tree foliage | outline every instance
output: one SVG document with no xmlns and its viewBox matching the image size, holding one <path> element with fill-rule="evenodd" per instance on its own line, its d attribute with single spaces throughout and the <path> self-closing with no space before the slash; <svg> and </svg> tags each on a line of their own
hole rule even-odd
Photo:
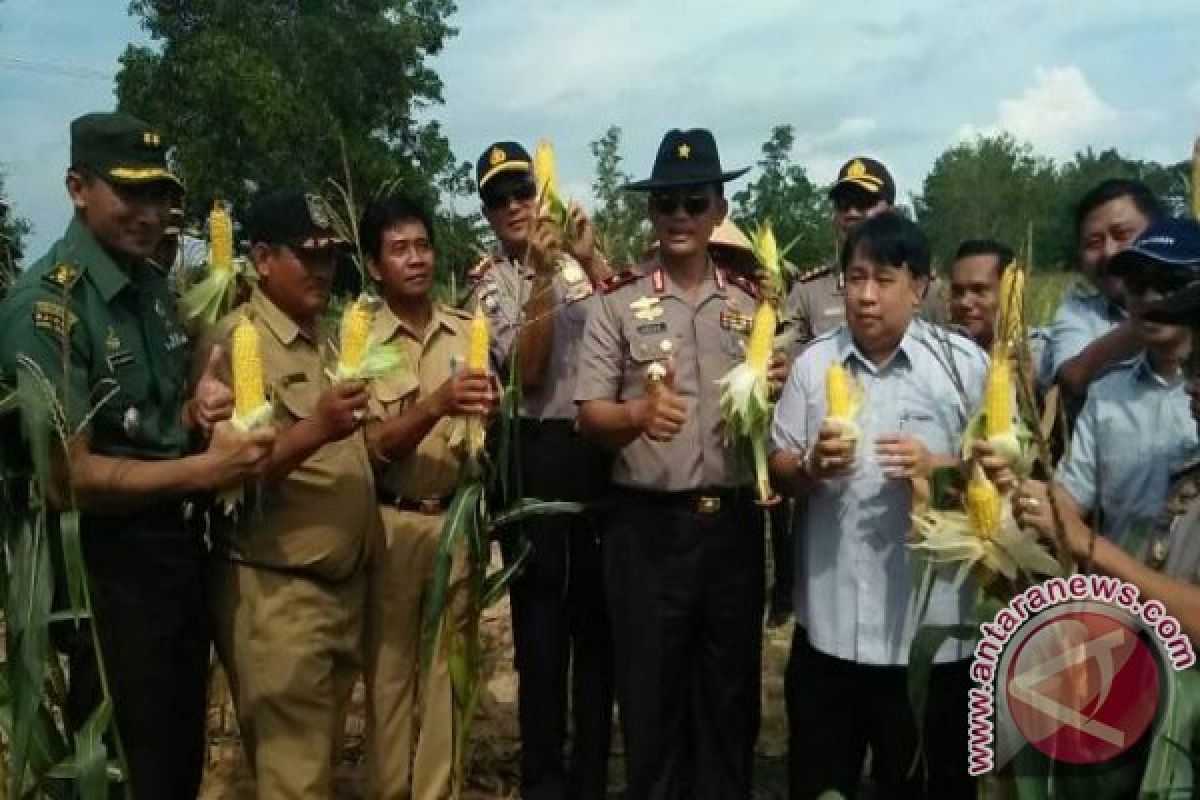
<svg viewBox="0 0 1200 800">
<path fill-rule="evenodd" d="M 29 233 L 31 229 L 27 220 L 13 213 L 4 184 L 5 174 L 0 169 L 0 273 L 7 276 L 13 266 L 22 259 L 24 248 L 24 239 Z M 4 279 L 0 276 L 0 295 L 3 295 Z"/>
<path fill-rule="evenodd" d="M 791 157 L 795 136 L 791 125 L 779 125 L 774 127 L 768 139 L 762 146 L 762 158 L 757 162 L 758 170 L 749 184 L 733 196 L 733 217 L 739 224 L 752 227 L 767 220 L 772 222 L 778 241 L 782 244 L 795 243 L 787 259 L 803 269 L 827 261 L 834 255 L 834 238 L 831 220 L 831 209 L 826 190 L 813 184 L 803 166 L 793 163 Z"/>
<path fill-rule="evenodd" d="M 596 200 L 594 219 L 599 245 L 614 265 L 623 266 L 640 262 L 650 235 L 647 222 L 645 199 L 641 194 L 626 191 L 621 188 L 633 178 L 622 169 L 623 157 L 620 149 L 622 132 L 620 127 L 612 126 L 599 138 L 589 143 L 589 147 L 596 161 L 592 187 Z"/>
<path fill-rule="evenodd" d="M 119 106 L 158 125 L 174 146 L 172 157 L 189 191 L 189 215 L 196 220 L 216 197 L 241 210 L 257 190 L 272 187 L 320 187 L 330 177 L 343 181 L 343 142 L 352 185 L 364 196 L 385 183 L 416 194 L 434 207 L 444 194 L 469 191 L 469 164 L 457 163 L 437 121 L 419 121 L 421 111 L 441 102 L 441 80 L 427 62 L 455 32 L 446 22 L 454 7 L 452 0 L 339 0 L 335 3 L 298 0 L 133 0 L 129 8 L 157 44 L 154 48 L 129 45 L 121 57 L 116 89 Z M 470 225 L 450 224 L 442 231 L 444 243 L 455 253 L 472 247 L 453 238 L 473 230 Z"/>
</svg>

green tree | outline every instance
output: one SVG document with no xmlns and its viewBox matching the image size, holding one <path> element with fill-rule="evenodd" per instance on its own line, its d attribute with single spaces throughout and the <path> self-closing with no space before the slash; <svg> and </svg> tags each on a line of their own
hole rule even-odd
<svg viewBox="0 0 1200 800">
<path fill-rule="evenodd" d="M 645 197 L 641 194 L 625 191 L 622 187 L 633 178 L 622 169 L 621 138 L 622 132 L 619 126 L 610 126 L 603 136 L 589 143 L 589 147 L 595 159 L 595 175 L 592 186 L 597 203 L 593 216 L 599 244 L 616 269 L 641 262 L 650 235 L 647 221 Z"/>
<path fill-rule="evenodd" d="M 417 112 L 441 102 L 441 81 L 427 62 L 455 32 L 446 22 L 454 7 L 452 0 L 349 0 L 332 4 L 286 0 L 132 0 L 130 9 L 157 44 L 155 48 L 128 46 L 121 57 L 116 88 L 119 106 L 160 126 L 173 147 L 172 157 L 189 191 L 191 218 L 198 220 L 214 198 L 222 198 L 241 210 L 257 189 L 282 186 L 321 186 L 330 178 L 345 182 L 344 166 L 360 199 L 385 183 L 415 193 L 436 207 L 443 193 L 469 192 L 469 164 L 456 162 L 437 121 L 418 122 Z M 468 251 L 473 243 L 447 239 L 467 234 L 473 227 L 454 223 L 441 230 L 446 252 Z"/>
<path fill-rule="evenodd" d="M 0 295 L 7 284 L 7 280 L 15 266 L 22 258 L 24 250 L 24 237 L 28 235 L 31 229 L 28 220 L 13 214 L 4 184 L 5 176 L 4 171 L 0 168 Z"/>
<path fill-rule="evenodd" d="M 787 258 L 799 267 L 804 268 L 827 261 L 835 254 L 830 204 L 826 192 L 812 183 L 803 167 L 792 162 L 791 157 L 795 136 L 791 125 L 774 126 L 769 139 L 762 145 L 762 157 L 757 163 L 759 169 L 756 178 L 746 187 L 733 196 L 733 217 L 739 224 L 752 227 L 768 220 L 773 224 L 777 239 L 783 245 L 796 241 Z"/>
<path fill-rule="evenodd" d="M 1062 251 L 1053 244 L 1059 235 L 1060 196 L 1057 173 L 1052 162 L 1035 154 L 1028 144 L 1019 143 L 1008 133 L 993 136 L 981 136 L 948 149 L 938 157 L 923 184 L 921 196 L 912 198 L 916 219 L 930 238 L 935 260 L 941 269 L 948 267 L 959 244 L 965 239 L 987 237 L 999 240 L 1019 250 L 1032 230 L 1034 250 L 1031 261 L 1040 266 L 1059 259 Z"/>
</svg>

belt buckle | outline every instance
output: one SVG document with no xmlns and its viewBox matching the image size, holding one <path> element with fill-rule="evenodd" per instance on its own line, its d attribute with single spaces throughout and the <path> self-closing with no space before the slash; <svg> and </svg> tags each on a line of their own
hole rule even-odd
<svg viewBox="0 0 1200 800">
<path fill-rule="evenodd" d="M 721 498 L 716 496 L 706 496 L 697 497 L 696 508 L 697 513 L 706 515 L 715 514 L 720 510 L 721 504 Z"/>
<path fill-rule="evenodd" d="M 418 505 L 420 513 L 427 515 L 435 515 L 441 512 L 441 501 L 437 498 L 427 498 L 419 501 Z"/>
</svg>

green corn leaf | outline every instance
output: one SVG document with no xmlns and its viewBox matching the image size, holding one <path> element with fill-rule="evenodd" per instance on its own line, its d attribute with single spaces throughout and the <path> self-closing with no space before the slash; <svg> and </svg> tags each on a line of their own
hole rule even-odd
<svg viewBox="0 0 1200 800">
<path fill-rule="evenodd" d="M 80 537 L 80 515 L 78 511 L 68 511 L 58 515 L 58 526 L 61 543 L 67 591 L 71 609 L 87 609 L 86 586 L 86 570 L 84 562 Z M 91 615 L 84 611 L 81 617 L 75 616 L 76 628 L 80 618 L 86 618 Z"/>
<path fill-rule="evenodd" d="M 481 603 L 482 608 L 491 607 L 496 601 L 500 599 L 512 580 L 521 570 L 532 551 L 532 544 L 527 538 L 521 537 L 514 556 L 510 557 L 509 562 L 502 568 L 490 574 L 485 578 L 482 592 Z"/>
<path fill-rule="evenodd" d="M 587 508 L 586 504 L 572 501 L 542 501 L 530 498 L 525 498 L 516 502 L 508 509 L 494 516 L 491 520 L 489 528 L 490 534 L 494 537 L 498 531 L 505 527 L 529 518 L 538 516 L 581 513 Z"/>
<path fill-rule="evenodd" d="M 109 700 L 105 698 L 89 717 L 83 726 L 74 734 L 74 758 L 76 770 L 75 780 L 80 800 L 105 800 L 108 792 L 108 768 L 107 749 L 102 738 L 111 721 L 112 711 Z"/>
<path fill-rule="evenodd" d="M 915 771 L 923 758 L 924 726 L 934 659 L 941 646 L 949 639 L 968 641 L 978 637 L 978 627 L 970 624 L 951 625 L 922 625 L 915 634 L 910 648 L 907 672 L 907 690 L 917 730 L 917 740 L 916 755 L 911 769 Z"/>
<path fill-rule="evenodd" d="M 468 528 L 479 524 L 479 506 L 482 500 L 483 488 L 479 482 L 464 482 L 459 485 L 448 509 L 439 538 L 438 549 L 435 557 L 433 576 L 428 588 L 422 623 L 422 669 L 427 671 L 431 665 L 436 646 L 440 638 L 447 599 L 454 553 L 464 540 L 474 535 Z"/>
</svg>

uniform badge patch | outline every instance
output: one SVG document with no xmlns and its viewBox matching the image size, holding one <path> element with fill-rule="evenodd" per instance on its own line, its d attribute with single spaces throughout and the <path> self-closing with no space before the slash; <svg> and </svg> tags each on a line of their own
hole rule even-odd
<svg viewBox="0 0 1200 800">
<path fill-rule="evenodd" d="M 651 296 L 643 296 L 634 300 L 629 304 L 629 308 L 633 311 L 636 319 L 650 321 L 657 319 L 662 316 L 663 312 L 660 298 Z"/>
<path fill-rule="evenodd" d="M 720 318 L 720 325 L 723 329 L 743 333 L 749 333 L 752 327 L 753 321 L 753 317 L 747 314 L 742 313 L 738 309 L 731 307 L 726 307 L 721 311 Z"/>
<path fill-rule="evenodd" d="M 80 275 L 80 270 L 72 265 L 65 263 L 60 263 L 53 268 L 46 276 L 46 280 L 63 289 L 69 289 L 78 279 Z"/>
<path fill-rule="evenodd" d="M 35 328 L 47 330 L 64 339 L 68 338 L 71 330 L 78 318 L 74 313 L 60 303 L 49 301 L 39 301 L 34 303 L 33 310 L 33 319 Z"/>
</svg>

